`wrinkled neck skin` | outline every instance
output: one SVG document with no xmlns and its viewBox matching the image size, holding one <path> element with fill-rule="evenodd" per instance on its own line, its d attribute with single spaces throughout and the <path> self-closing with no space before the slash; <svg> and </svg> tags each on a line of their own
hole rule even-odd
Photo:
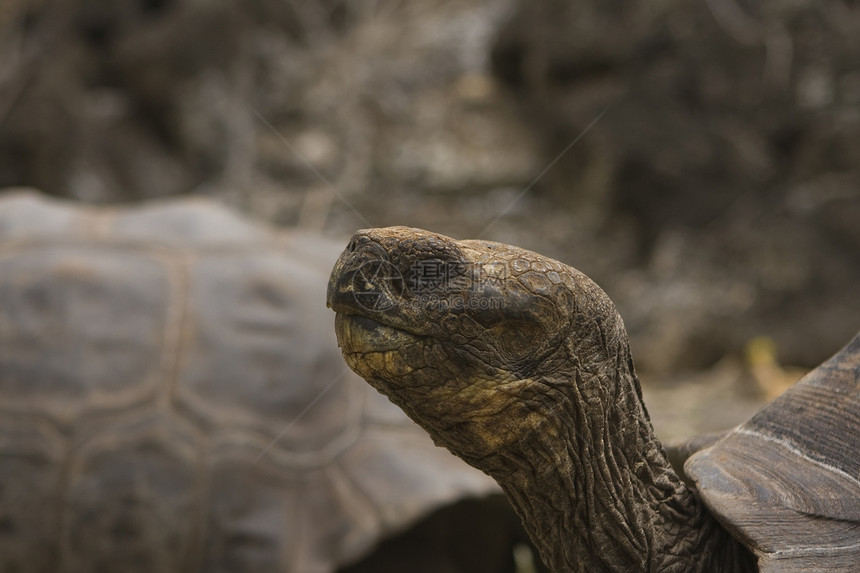
<svg viewBox="0 0 860 573">
<path fill-rule="evenodd" d="M 673 472 L 655 436 L 642 401 L 639 384 L 634 373 L 625 334 L 621 338 L 600 336 L 596 346 L 587 341 L 574 351 L 576 356 L 593 356 L 586 364 L 573 358 L 573 368 L 563 368 L 574 380 L 545 377 L 537 379 L 548 399 L 528 408 L 547 409 L 539 427 L 516 442 L 480 460 L 469 460 L 495 478 L 502 486 L 540 550 L 544 562 L 556 572 L 728 572 L 757 571 L 752 554 L 731 536 L 714 519 L 694 493 Z"/>
</svg>

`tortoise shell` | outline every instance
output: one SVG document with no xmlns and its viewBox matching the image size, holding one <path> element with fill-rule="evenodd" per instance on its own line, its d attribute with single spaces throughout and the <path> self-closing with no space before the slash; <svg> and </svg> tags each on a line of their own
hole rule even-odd
<svg viewBox="0 0 860 573">
<path fill-rule="evenodd" d="M 754 551 L 761 571 L 860 571 L 860 379 L 860 337 L 859 333 L 848 345 L 747 421 L 710 447 L 693 455 L 684 466 L 706 503 L 726 528 Z"/>
<path fill-rule="evenodd" d="M 426 434 L 343 365 L 325 306 L 325 285 L 340 244 L 297 232 L 279 233 L 256 226 L 214 203 L 199 199 L 165 201 L 138 208 L 84 208 L 20 190 L 0 198 L 0 571 L 59 571 L 265 571 L 323 573 L 359 557 L 384 536 L 455 500 L 497 491 L 493 482 L 432 443 Z"/>
</svg>

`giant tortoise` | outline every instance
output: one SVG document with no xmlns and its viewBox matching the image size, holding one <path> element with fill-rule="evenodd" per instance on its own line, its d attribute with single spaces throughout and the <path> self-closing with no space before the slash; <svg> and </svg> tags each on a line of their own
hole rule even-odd
<svg viewBox="0 0 860 573">
<path fill-rule="evenodd" d="M 733 572 L 860 571 L 860 336 L 741 426 L 716 441 L 705 439 L 683 468 L 696 485 L 688 488 L 672 469 L 654 433 L 644 405 L 622 320 L 606 294 L 582 273 L 562 263 L 513 246 L 479 240 L 463 241 L 416 229 L 395 227 L 358 231 L 334 267 L 328 289 L 328 303 L 336 312 L 336 330 L 346 363 L 428 430 L 435 441 L 500 482 L 546 562 L 555 572 Z"/>
<path fill-rule="evenodd" d="M 498 488 L 490 479 L 434 445 L 424 432 L 344 366 L 323 301 L 328 273 L 340 247 L 317 236 L 268 231 L 213 203 L 200 199 L 166 201 L 135 208 L 82 207 L 19 190 L 0 197 L 0 571 L 5 573 L 58 572 L 219 572 L 326 573 L 361 557 L 378 542 L 450 503 L 491 494 Z M 472 551 L 460 560 L 435 547 L 435 562 L 416 554 L 413 571 L 512 571 L 510 546 L 495 553 L 495 542 L 514 543 L 516 532 L 508 540 L 465 535 Z M 492 505 L 492 521 L 504 529 L 504 510 Z"/>
</svg>

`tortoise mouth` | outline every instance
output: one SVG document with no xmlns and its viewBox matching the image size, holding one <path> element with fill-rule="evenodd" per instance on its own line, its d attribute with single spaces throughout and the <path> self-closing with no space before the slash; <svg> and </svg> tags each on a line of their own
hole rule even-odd
<svg viewBox="0 0 860 573">
<path fill-rule="evenodd" d="M 408 331 L 393 327 L 362 315 L 340 312 L 336 312 L 335 327 L 338 343 L 344 353 L 386 352 L 399 350 L 407 345 L 413 344 L 420 337 Z"/>
</svg>

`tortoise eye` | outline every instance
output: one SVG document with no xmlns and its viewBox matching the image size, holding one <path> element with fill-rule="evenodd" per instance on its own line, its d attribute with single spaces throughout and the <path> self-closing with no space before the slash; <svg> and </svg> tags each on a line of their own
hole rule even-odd
<svg viewBox="0 0 860 573">
<path fill-rule="evenodd" d="M 541 345 L 546 333 L 539 323 L 529 320 L 511 320 L 500 324 L 492 329 L 492 333 L 496 341 L 496 345 L 503 357 L 512 362 L 519 361 L 535 353 Z"/>
</svg>

